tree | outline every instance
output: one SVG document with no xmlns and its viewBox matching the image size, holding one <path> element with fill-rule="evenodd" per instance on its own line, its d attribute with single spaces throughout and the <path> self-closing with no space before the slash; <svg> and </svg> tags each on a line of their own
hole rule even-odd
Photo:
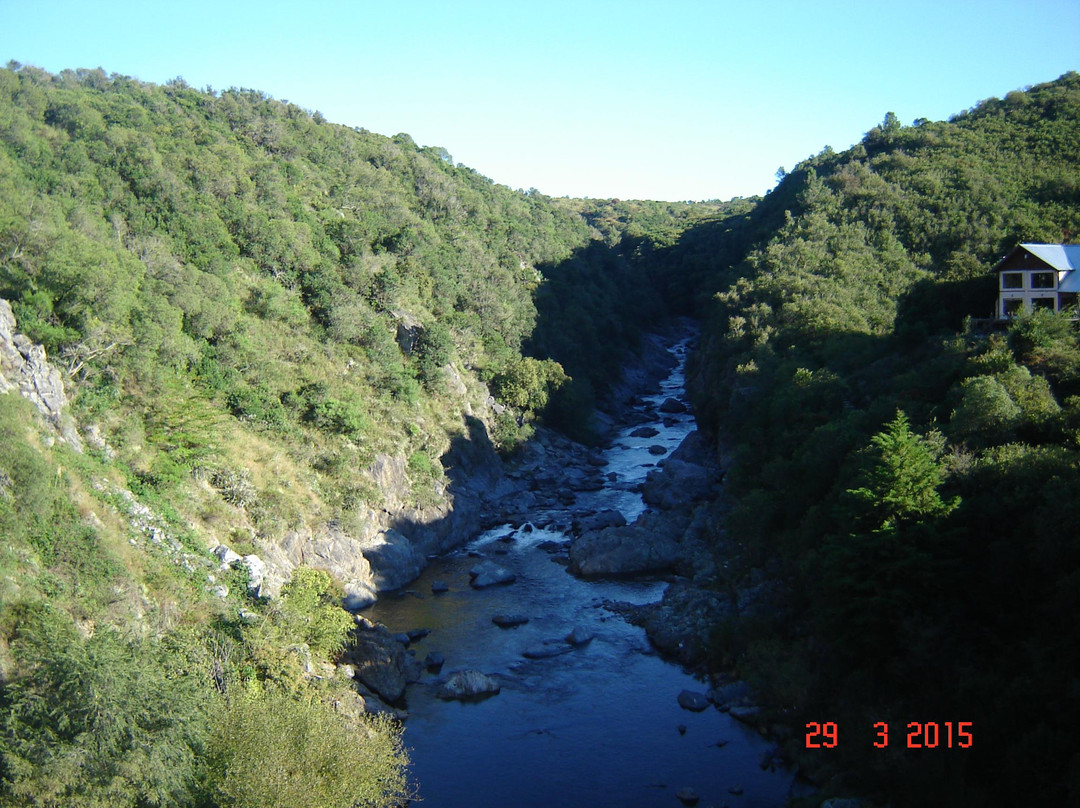
<svg viewBox="0 0 1080 808">
<path fill-rule="evenodd" d="M 959 500 L 944 501 L 937 490 L 944 480 L 945 466 L 941 459 L 944 446 L 942 436 L 937 432 L 924 437 L 912 432 L 906 414 L 899 409 L 894 419 L 872 438 L 870 449 L 876 456 L 875 464 L 865 473 L 866 485 L 847 491 L 867 507 L 866 517 L 873 523 L 875 531 L 899 531 L 906 525 L 915 524 L 946 515 L 958 506 Z"/>
<path fill-rule="evenodd" d="M 499 400 L 519 410 L 526 411 L 541 411 L 547 405 L 550 393 L 558 389 L 569 380 L 560 364 L 552 360 L 539 360 L 529 357 L 508 360 L 506 368 L 492 379 L 493 392 Z"/>
<path fill-rule="evenodd" d="M 427 389 L 432 389 L 441 375 L 441 368 L 450 362 L 453 346 L 453 342 L 449 332 L 446 327 L 436 321 L 422 327 L 415 344 L 413 353 L 416 359 L 418 376 Z"/>
<path fill-rule="evenodd" d="M 328 658 L 340 651 L 353 624 L 352 616 L 342 608 L 343 593 L 340 586 L 325 571 L 302 565 L 295 569 L 290 580 L 283 588 L 280 600 L 280 612 L 291 631 L 299 635 L 315 655 L 321 658 Z"/>
</svg>

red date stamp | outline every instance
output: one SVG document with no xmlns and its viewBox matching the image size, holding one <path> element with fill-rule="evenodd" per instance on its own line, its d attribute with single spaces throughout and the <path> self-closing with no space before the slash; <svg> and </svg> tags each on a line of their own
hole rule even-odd
<svg viewBox="0 0 1080 808">
<path fill-rule="evenodd" d="M 956 722 L 909 722 L 906 727 L 906 749 L 969 748 L 973 747 L 973 722 L 968 721 Z M 808 749 L 831 749 L 838 747 L 840 734 L 838 725 L 834 722 L 807 722 L 806 727 L 805 744 Z M 873 725 L 873 746 L 881 750 L 890 746 L 890 725 L 885 722 L 878 722 Z"/>
</svg>

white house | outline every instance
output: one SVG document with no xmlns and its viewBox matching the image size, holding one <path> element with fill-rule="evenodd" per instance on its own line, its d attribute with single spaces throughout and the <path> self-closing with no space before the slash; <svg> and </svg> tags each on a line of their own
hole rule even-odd
<svg viewBox="0 0 1080 808">
<path fill-rule="evenodd" d="M 998 274 L 999 297 L 996 316 L 1000 319 L 1007 319 L 1020 311 L 1043 307 L 1055 311 L 1076 308 L 1080 291 L 1080 244 L 1043 244 L 1023 243 L 1018 245 L 996 264 L 994 269 Z"/>
</svg>

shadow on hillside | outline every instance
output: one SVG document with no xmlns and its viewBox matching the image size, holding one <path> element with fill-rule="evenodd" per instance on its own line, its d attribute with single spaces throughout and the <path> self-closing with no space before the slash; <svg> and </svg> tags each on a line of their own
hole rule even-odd
<svg viewBox="0 0 1080 808">
<path fill-rule="evenodd" d="M 447 507 L 433 505 L 403 509 L 390 519 L 391 531 L 385 534 L 386 542 L 370 559 L 376 572 L 388 581 L 398 581 L 412 573 L 419 574 L 428 556 L 448 551 L 461 545 L 482 529 L 489 502 L 505 485 L 502 464 L 482 420 L 472 415 L 464 415 L 465 432 L 452 438 L 450 448 L 439 458 L 446 479 Z"/>
</svg>

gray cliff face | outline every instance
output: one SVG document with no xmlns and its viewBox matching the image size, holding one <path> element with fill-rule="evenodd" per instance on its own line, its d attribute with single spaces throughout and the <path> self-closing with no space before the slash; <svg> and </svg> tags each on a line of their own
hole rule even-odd
<svg viewBox="0 0 1080 808">
<path fill-rule="evenodd" d="M 440 459 L 446 471 L 446 483 L 431 481 L 436 488 L 430 504 L 418 508 L 412 501 L 413 490 L 405 457 L 380 454 L 365 472 L 379 491 L 378 505 L 367 510 L 348 532 L 336 523 L 297 528 L 274 540 L 255 539 L 259 558 L 266 566 L 251 590 L 257 595 L 275 597 L 296 567 L 303 564 L 327 571 L 344 584 L 346 609 L 358 610 L 374 602 L 380 592 L 399 589 L 418 577 L 427 564 L 429 557 L 458 547 L 478 533 L 490 515 L 504 511 L 506 501 L 520 502 L 526 483 L 508 478 L 488 436 L 486 427 L 477 417 L 465 416 L 466 433 L 454 440 L 449 451 Z"/>
<path fill-rule="evenodd" d="M 59 437 L 78 451 L 82 451 L 82 444 L 72 420 L 65 410 L 67 403 L 62 376 L 59 370 L 48 363 L 44 346 L 34 343 L 26 336 L 16 332 L 17 322 L 10 305 L 6 300 L 0 299 L 0 393 L 16 391 L 32 402 Z"/>
</svg>

